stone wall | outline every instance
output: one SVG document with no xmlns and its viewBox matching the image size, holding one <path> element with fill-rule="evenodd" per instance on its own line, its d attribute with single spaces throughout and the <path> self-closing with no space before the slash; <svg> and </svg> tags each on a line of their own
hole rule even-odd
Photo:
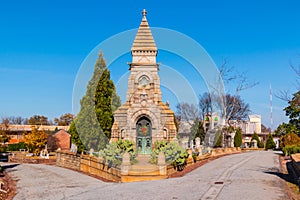
<svg viewBox="0 0 300 200">
<path fill-rule="evenodd" d="M 296 153 L 298 154 L 293 154 L 291 155 L 292 163 L 294 169 L 297 174 L 298 177 L 300 177 L 300 153 Z"/>
<path fill-rule="evenodd" d="M 56 165 L 63 167 L 69 168 L 84 172 L 93 175 L 104 178 L 105 179 L 117 182 L 121 182 L 121 170 L 117 168 L 110 167 L 100 158 L 95 157 L 87 155 L 81 155 L 74 153 L 66 151 L 58 151 L 56 157 Z"/>
</svg>

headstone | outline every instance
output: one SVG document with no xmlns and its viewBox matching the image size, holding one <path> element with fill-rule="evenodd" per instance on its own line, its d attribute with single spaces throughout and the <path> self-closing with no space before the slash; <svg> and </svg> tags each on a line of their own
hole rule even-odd
<svg viewBox="0 0 300 200">
<path fill-rule="evenodd" d="M 130 154 L 127 152 L 126 151 L 123 155 L 122 159 L 121 170 L 121 174 L 124 175 L 128 175 L 129 170 L 131 167 L 130 158 Z"/>
<path fill-rule="evenodd" d="M 198 149 L 199 154 L 197 155 L 201 156 L 202 154 L 203 146 L 201 144 Z"/>
<path fill-rule="evenodd" d="M 130 154 L 127 152 L 126 151 L 123 155 L 122 160 L 122 165 L 130 165 Z"/>
<path fill-rule="evenodd" d="M 71 146 L 70 152 L 77 153 L 77 146 L 76 145 L 72 143 Z"/>
<path fill-rule="evenodd" d="M 254 139 L 252 142 L 252 144 L 253 148 L 257 148 L 257 140 Z"/>
<path fill-rule="evenodd" d="M 165 159 L 165 154 L 162 152 L 160 152 L 159 151 L 157 164 L 159 169 L 159 174 L 162 175 L 167 175 L 167 171 Z"/>
<path fill-rule="evenodd" d="M 200 146 L 200 143 L 201 141 L 199 137 L 196 137 L 195 140 L 197 150 Z"/>
<path fill-rule="evenodd" d="M 157 164 L 160 165 L 165 165 L 166 164 L 165 159 L 165 154 L 163 152 L 159 152 L 158 157 L 158 159 Z"/>
<path fill-rule="evenodd" d="M 194 143 L 193 145 L 193 140 L 190 140 L 190 149 L 193 149 Z"/>
<path fill-rule="evenodd" d="M 94 150 L 92 147 L 89 152 L 89 155 L 92 156 L 93 156 Z"/>
</svg>

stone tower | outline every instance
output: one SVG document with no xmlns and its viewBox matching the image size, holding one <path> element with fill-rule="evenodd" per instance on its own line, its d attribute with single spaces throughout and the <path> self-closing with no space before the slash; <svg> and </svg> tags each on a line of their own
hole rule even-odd
<svg viewBox="0 0 300 200">
<path fill-rule="evenodd" d="M 142 11 L 143 17 L 139 28 L 131 49 L 132 59 L 132 63 L 129 64 L 130 76 L 128 80 L 128 89 L 125 103 L 114 112 L 114 123 L 112 129 L 112 141 L 115 141 L 119 139 L 125 140 L 125 139 L 133 141 L 138 154 L 150 154 L 156 140 L 165 140 L 172 141 L 176 136 L 176 128 L 174 120 L 174 113 L 167 105 L 162 102 L 162 94 L 160 88 L 160 80 L 158 74 L 159 66 L 156 62 L 156 57 L 158 51 L 153 37 L 146 18 L 147 11 L 145 9 Z"/>
</svg>

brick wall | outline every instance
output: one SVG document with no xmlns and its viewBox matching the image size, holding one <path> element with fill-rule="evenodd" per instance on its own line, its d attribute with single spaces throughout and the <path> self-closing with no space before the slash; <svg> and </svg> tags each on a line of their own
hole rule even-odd
<svg viewBox="0 0 300 200">
<path fill-rule="evenodd" d="M 103 162 L 103 160 L 99 158 L 93 156 L 85 155 L 81 155 L 67 151 L 58 151 L 56 157 L 56 165 L 77 170 L 93 175 L 104 178 L 105 179 L 117 182 L 121 182 L 121 171 L 120 169 L 111 167 L 109 168 L 107 164 Z"/>
</svg>

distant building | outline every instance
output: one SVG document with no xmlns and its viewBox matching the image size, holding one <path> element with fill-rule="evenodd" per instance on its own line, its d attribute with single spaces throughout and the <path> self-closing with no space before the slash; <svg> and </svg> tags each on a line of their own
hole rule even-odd
<svg viewBox="0 0 300 200">
<path fill-rule="evenodd" d="M 28 133 L 32 131 L 33 128 L 37 128 L 38 130 L 42 130 L 48 132 L 52 132 L 56 130 L 63 130 L 67 131 L 69 128 L 69 126 L 57 126 L 43 125 L 39 126 L 31 125 L 23 125 L 7 124 L 9 125 L 0 124 L 0 130 L 3 130 L 10 138 L 9 142 L 8 143 L 10 144 L 22 142 L 24 141 L 23 139 L 23 135 Z"/>
<path fill-rule="evenodd" d="M 56 151 L 57 149 L 66 150 L 70 150 L 71 146 L 71 138 L 69 133 L 64 130 L 60 130 L 55 133 L 49 136 L 47 142 L 47 148 L 51 151 Z"/>
</svg>

